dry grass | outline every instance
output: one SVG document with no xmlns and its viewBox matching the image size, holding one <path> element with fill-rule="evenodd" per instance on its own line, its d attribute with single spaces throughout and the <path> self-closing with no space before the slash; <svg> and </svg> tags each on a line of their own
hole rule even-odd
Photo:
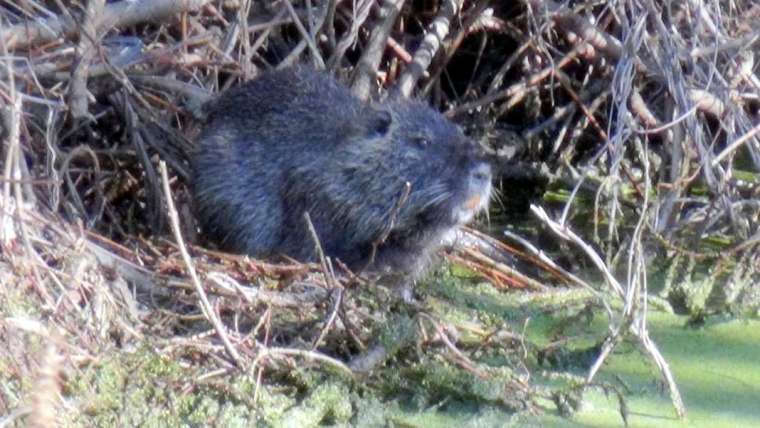
<svg viewBox="0 0 760 428">
<path fill-rule="evenodd" d="M 726 310 L 760 284 L 760 83 L 758 75 L 760 7 L 754 1 L 674 3 L 668 8 L 654 1 L 581 2 L 572 7 L 548 1 L 501 2 L 477 1 L 277 1 L 213 0 L 134 2 L 24 0 L 0 3 L 0 96 L 3 136 L 3 186 L 0 195 L 0 298 L 4 364 L 30 397 L 2 395 L 0 412 L 12 420 L 32 413 L 28 423 L 50 427 L 59 405 L 61 373 L 71 373 L 119 347 L 148 342 L 169 359 L 204 362 L 211 377 L 238 371 L 253 373 L 258 381 L 308 361 L 356 377 L 357 368 L 377 365 L 393 351 L 375 342 L 394 294 L 345 271 L 337 260 L 316 265 L 273 264 L 210 251 L 192 243 L 199 242 L 189 206 L 187 154 L 198 127 L 201 103 L 217 92 L 255 76 L 258 70 L 303 62 L 326 67 L 351 81 L 354 92 L 365 98 L 390 91 L 427 97 L 495 151 L 504 177 L 538 169 L 550 188 L 567 190 L 561 203 L 545 203 L 552 214 L 542 220 L 564 238 L 570 236 L 564 227 L 591 225 L 582 254 L 596 257 L 614 297 L 626 302 L 624 320 L 608 339 L 614 343 L 646 311 L 646 264 L 653 255 L 664 256 L 683 284 L 700 277 L 719 304 L 694 307 L 702 313 Z M 474 245 L 448 256 L 498 285 L 542 290 L 550 283 L 588 286 L 519 236 L 510 234 L 513 247 L 470 233 Z M 425 339 L 413 339 L 470 373 L 489 376 L 468 351 L 463 354 L 444 322 L 423 314 L 417 318 Z M 511 256 L 539 269 L 529 276 L 510 267 Z M 512 386 L 534 411 L 530 388 L 516 379 Z M 170 168 L 162 176 L 161 160 Z"/>
</svg>

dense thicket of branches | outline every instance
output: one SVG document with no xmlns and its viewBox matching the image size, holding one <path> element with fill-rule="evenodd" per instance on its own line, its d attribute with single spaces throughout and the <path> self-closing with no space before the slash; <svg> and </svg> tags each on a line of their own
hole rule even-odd
<svg viewBox="0 0 760 428">
<path fill-rule="evenodd" d="M 78 356 L 103 352 L 99 330 L 118 330 L 121 340 L 142 340 L 147 328 L 169 334 L 206 329 L 213 333 L 196 339 L 224 370 L 295 358 L 314 358 L 348 373 L 390 352 L 386 347 L 369 349 L 376 317 L 342 292 L 363 285 L 363 279 L 344 274 L 338 261 L 317 266 L 271 265 L 193 248 L 190 255 L 182 241 L 196 241 L 186 188 L 190 175 L 186 162 L 205 99 L 264 70 L 303 62 L 338 74 L 362 98 L 377 98 L 389 93 L 426 98 L 492 151 L 498 165 L 501 197 L 491 216 L 491 229 L 516 248 L 470 233 L 476 245 L 448 255 L 496 284 L 535 288 L 558 283 L 594 288 L 564 269 L 588 259 L 607 285 L 604 292 L 626 303 L 622 313 L 609 316 L 613 328 L 587 381 L 622 335 L 630 333 L 641 340 L 668 379 L 668 371 L 642 325 L 647 280 L 654 269 L 666 272 L 663 294 L 697 319 L 715 311 L 756 311 L 760 278 L 760 109 L 760 5 L 753 1 L 641 1 L 587 2 L 455 0 L 306 0 L 254 1 L 240 0 L 70 1 L 20 0 L 0 2 L 0 97 L 3 137 L 3 187 L 0 196 L 0 274 L 4 283 L 30 292 L 51 315 L 43 325 L 52 346 Z M 548 253 L 562 251 L 569 263 L 555 263 L 529 243 L 542 233 L 504 231 L 499 211 L 526 211 L 531 201 L 537 227 L 567 244 L 546 243 Z M 179 315 L 145 319 L 134 302 L 153 302 L 177 315 L 200 310 L 203 328 Z M 540 272 L 530 278 L 501 263 L 507 250 Z M 457 349 L 435 318 L 422 318 L 441 346 Z M 477 374 L 479 369 L 460 352 L 453 360 Z M 61 331 L 93 331 L 65 342 Z M 518 400 L 531 407 L 530 391 L 523 389 Z M 349 368 L 340 359 L 364 354 Z M 678 393 L 670 378 L 673 401 L 681 412 Z M 8 325 L 0 334 L 14 337 Z M 274 280 L 288 285 L 264 287 Z M 97 317 L 89 315 L 97 300 Z"/>
</svg>

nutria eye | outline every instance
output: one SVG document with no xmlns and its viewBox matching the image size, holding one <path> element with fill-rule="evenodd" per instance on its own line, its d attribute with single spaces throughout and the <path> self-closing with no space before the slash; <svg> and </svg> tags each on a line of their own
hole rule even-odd
<svg viewBox="0 0 760 428">
<path fill-rule="evenodd" d="M 429 139 L 428 139 L 424 137 L 417 137 L 419 138 L 415 138 L 415 145 L 416 143 L 419 147 L 424 148 L 428 147 L 431 144 Z"/>
</svg>

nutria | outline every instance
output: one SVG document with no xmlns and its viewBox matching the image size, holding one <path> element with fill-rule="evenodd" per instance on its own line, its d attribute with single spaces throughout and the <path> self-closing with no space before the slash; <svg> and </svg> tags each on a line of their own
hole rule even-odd
<svg viewBox="0 0 760 428">
<path fill-rule="evenodd" d="M 267 72 L 257 78 L 221 94 L 206 106 L 207 120 L 191 160 L 195 208 L 204 233 L 226 249 L 258 257 L 283 254 L 302 261 L 314 261 L 316 245 L 305 216 L 307 211 L 325 255 L 338 259 L 354 270 L 384 273 L 415 273 L 447 236 L 487 207 L 491 188 L 491 170 L 480 148 L 444 117 L 420 101 L 395 99 L 373 104 L 360 101 L 347 88 L 329 75 L 302 67 Z"/>
</svg>

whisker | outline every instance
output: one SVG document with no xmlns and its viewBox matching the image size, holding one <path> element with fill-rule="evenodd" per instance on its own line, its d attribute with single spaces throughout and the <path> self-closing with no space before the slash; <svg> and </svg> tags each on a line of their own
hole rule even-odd
<svg viewBox="0 0 760 428">
<path fill-rule="evenodd" d="M 423 207 L 423 210 L 429 209 L 429 208 L 440 205 L 451 197 L 451 193 L 447 191 L 443 191 L 428 200 Z"/>
<path fill-rule="evenodd" d="M 489 199 L 495 202 L 500 206 L 502 210 L 506 210 L 506 206 L 504 205 L 503 196 L 502 192 L 497 188 L 494 186 L 492 186 L 491 189 L 489 196 Z"/>
</svg>

